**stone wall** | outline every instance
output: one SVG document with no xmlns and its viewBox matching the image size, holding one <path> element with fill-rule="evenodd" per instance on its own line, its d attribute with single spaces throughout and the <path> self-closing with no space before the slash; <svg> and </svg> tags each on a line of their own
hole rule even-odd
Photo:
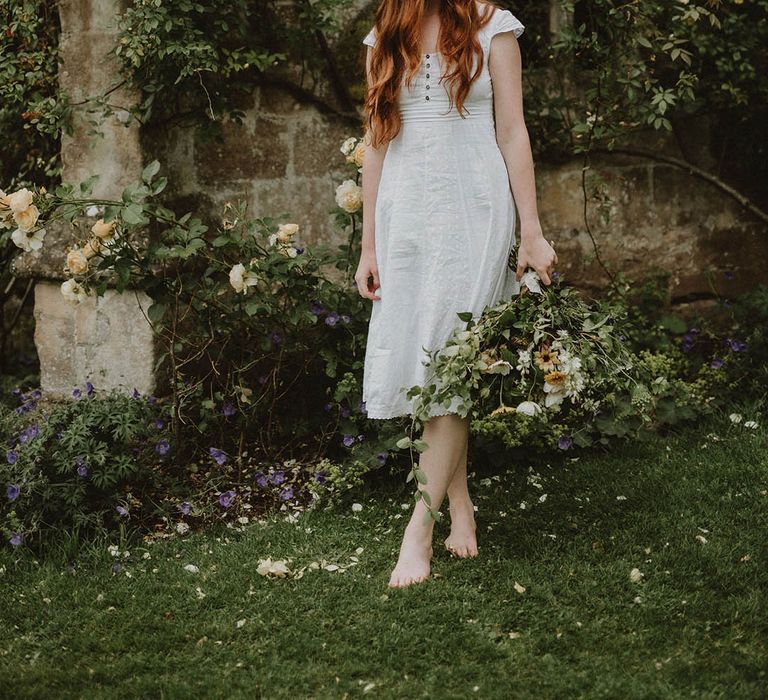
<svg viewBox="0 0 768 700">
<path fill-rule="evenodd" d="M 222 140 L 207 140 L 192 129 L 139 130 L 134 123 L 126 126 L 119 114 L 101 126 L 101 137 L 92 137 L 85 113 L 76 114 L 74 133 L 62 139 L 63 180 L 77 182 L 98 172 L 97 194 L 116 198 L 127 183 L 138 180 L 143 164 L 158 157 L 169 180 L 168 204 L 180 211 L 196 210 L 217 217 L 226 201 L 246 200 L 251 215 L 299 223 L 298 244 L 341 243 L 341 234 L 333 227 L 334 189 L 350 173 L 338 148 L 347 137 L 361 135 L 358 119 L 336 115 L 273 85 L 262 85 L 246 100 L 244 124 L 222 123 Z M 594 161 L 591 173 L 603 179 L 610 202 L 609 220 L 604 222 L 590 205 L 590 225 L 604 262 L 634 279 L 662 269 L 672 274 L 669 291 L 672 301 L 690 302 L 714 296 L 713 290 L 728 297 L 768 279 L 762 263 L 768 252 L 768 238 L 754 220 L 720 190 L 676 168 L 639 159 L 611 156 Z M 156 342 L 141 310 L 149 304 L 147 297 L 111 292 L 76 309 L 66 304 L 59 291 L 66 246 L 73 241 L 72 229 L 53 226 L 43 251 L 20 257 L 17 272 L 38 278 L 35 304 L 36 342 L 41 361 L 43 389 L 63 396 L 88 379 L 100 387 L 151 392 L 156 384 L 152 369 L 156 356 Z M 557 165 L 539 162 L 536 171 L 540 215 L 547 238 L 554 240 L 560 261 L 558 268 L 569 281 L 586 290 L 602 287 L 608 279 L 598 263 L 584 222 L 581 161 Z M 116 37 L 115 19 L 123 8 L 120 0 L 61 0 L 61 84 L 75 103 L 120 81 L 119 71 L 109 54 Z M 650 133 L 642 145 L 658 152 L 678 156 L 675 145 Z M 349 21 L 371 8 L 374 0 L 359 0 L 350 10 Z M 112 95 L 113 102 L 129 104 L 137 97 L 120 90 Z M 568 19 L 555 11 L 548 19 L 554 29 Z M 359 36 L 352 44 L 364 55 Z"/>
</svg>

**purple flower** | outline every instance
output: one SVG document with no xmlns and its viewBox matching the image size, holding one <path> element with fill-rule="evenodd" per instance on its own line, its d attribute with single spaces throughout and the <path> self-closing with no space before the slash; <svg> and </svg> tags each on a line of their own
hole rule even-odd
<svg viewBox="0 0 768 700">
<path fill-rule="evenodd" d="M 120 516 L 124 516 L 123 517 L 128 515 L 128 511 L 125 507 L 121 505 L 116 505 L 116 510 Z"/>
<path fill-rule="evenodd" d="M 623 334 L 621 334 L 617 337 L 619 337 L 619 340 L 624 341 L 625 337 Z"/>
<path fill-rule="evenodd" d="M 41 398 L 42 394 L 41 390 L 40 389 L 36 389 L 31 392 L 31 397 L 35 399 L 37 399 Z"/>
<path fill-rule="evenodd" d="M 21 389 L 17 387 L 12 390 L 11 393 L 14 397 L 18 397 L 22 394 Z"/>
<path fill-rule="evenodd" d="M 379 461 L 380 465 L 384 465 L 387 459 L 388 455 L 387 451 L 382 451 L 377 454 L 377 460 Z"/>
<path fill-rule="evenodd" d="M 325 474 L 321 471 L 316 471 L 314 475 L 315 480 L 319 483 L 322 484 L 326 483 L 327 481 Z"/>
<path fill-rule="evenodd" d="M 223 451 L 219 449 L 214 447 L 210 447 L 209 450 L 210 455 L 213 457 L 217 464 L 222 465 L 226 463 L 228 459 L 228 455 Z"/>
<path fill-rule="evenodd" d="M 171 448 L 170 442 L 166 439 L 162 439 L 156 444 L 155 448 L 156 452 L 162 456 L 164 456 L 168 453 Z"/>
<path fill-rule="evenodd" d="M 297 255 L 302 254 L 304 251 L 304 247 L 296 247 L 296 251 Z"/>
<path fill-rule="evenodd" d="M 189 515 L 191 511 L 191 504 L 187 502 L 182 502 L 178 504 L 178 506 L 179 510 L 185 515 Z"/>
<path fill-rule="evenodd" d="M 340 413 L 343 418 L 349 417 L 351 413 L 350 409 L 347 407 L 343 407 Z"/>
<path fill-rule="evenodd" d="M 81 465 L 77 467 L 77 471 L 78 475 L 83 477 L 88 475 L 88 469 L 86 465 Z"/>
<path fill-rule="evenodd" d="M 150 396 L 146 398 L 149 405 L 155 405 L 157 401 L 157 398 L 154 396 Z"/>
<path fill-rule="evenodd" d="M 162 418 L 157 418 L 154 423 L 156 429 L 161 430 L 165 427 L 166 423 L 165 422 Z"/>
<path fill-rule="evenodd" d="M 39 434 L 39 428 L 36 426 L 29 426 L 20 433 L 19 438 L 19 443 L 25 443 Z"/>
<path fill-rule="evenodd" d="M 325 308 L 323 304 L 320 301 L 316 300 L 310 304 L 310 312 L 315 315 L 319 315 L 323 312 Z"/>
<path fill-rule="evenodd" d="M 20 546 L 22 543 L 22 536 L 19 532 L 14 532 L 11 537 L 9 541 L 11 545 L 15 546 L 13 547 Z"/>
<path fill-rule="evenodd" d="M 11 465 L 16 463 L 18 459 L 18 454 L 16 451 L 10 450 L 7 453 L 7 460 L 8 464 L 12 464 Z"/>
<path fill-rule="evenodd" d="M 717 369 L 721 368 L 724 363 L 722 359 L 718 358 L 714 358 L 710 364 L 711 369 L 712 368 Z"/>
<path fill-rule="evenodd" d="M 551 279 L 557 279 L 560 277 L 560 273 L 557 271 L 552 271 L 551 276 L 550 274 Z"/>
<path fill-rule="evenodd" d="M 350 447 L 355 442 L 355 438 L 351 435 L 345 434 L 343 438 L 343 443 L 346 447 Z"/>
<path fill-rule="evenodd" d="M 223 493 L 219 496 L 219 504 L 225 508 L 229 508 L 232 504 L 236 495 L 234 491 L 230 490 Z"/>
<path fill-rule="evenodd" d="M 20 493 L 20 486 L 16 484 L 12 484 L 7 486 L 7 496 L 9 501 L 14 501 L 18 497 Z"/>
<path fill-rule="evenodd" d="M 281 470 L 277 470 L 271 477 L 271 482 L 276 485 L 279 485 L 285 481 L 285 472 Z"/>
<path fill-rule="evenodd" d="M 94 385 L 89 381 L 87 381 L 85 385 L 86 387 L 86 392 L 89 397 L 92 397 L 95 393 Z"/>
<path fill-rule="evenodd" d="M 140 398 L 141 395 L 139 391 L 134 387 L 132 395 L 133 398 L 136 399 Z"/>
<path fill-rule="evenodd" d="M 257 472 L 255 479 L 256 483 L 261 487 L 266 487 L 268 484 L 268 479 L 265 474 L 261 472 Z"/>
<path fill-rule="evenodd" d="M 747 343 L 734 339 L 729 338 L 727 341 L 731 350 L 735 352 L 747 351 Z"/>
<path fill-rule="evenodd" d="M 273 331 L 270 336 L 270 337 L 272 341 L 275 345 L 280 345 L 283 339 L 281 334 L 277 331 Z"/>
<path fill-rule="evenodd" d="M 122 570 L 122 565 L 118 562 L 114 562 L 116 563 L 113 563 L 111 568 L 114 573 L 120 573 Z"/>
<path fill-rule="evenodd" d="M 236 413 L 236 409 L 233 404 L 228 402 L 223 405 L 222 410 L 223 414 L 227 417 L 233 417 Z"/>
<path fill-rule="evenodd" d="M 72 392 L 72 397 L 76 399 L 82 398 L 81 397 L 82 393 L 80 389 L 79 388 L 75 388 Z"/>
<path fill-rule="evenodd" d="M 289 500 L 294 497 L 294 491 L 293 487 L 289 485 L 283 488 L 280 493 L 279 496 L 281 500 L 285 501 Z"/>
<path fill-rule="evenodd" d="M 334 404 L 333 402 L 327 402 L 324 406 L 324 410 L 327 412 L 331 410 L 333 408 Z"/>
<path fill-rule="evenodd" d="M 558 447 L 561 449 L 566 450 L 572 447 L 573 443 L 572 437 L 568 435 L 561 435 L 558 441 Z"/>
<path fill-rule="evenodd" d="M 335 326 L 339 319 L 339 315 L 337 311 L 332 311 L 328 313 L 325 319 L 325 323 L 330 326 Z"/>
<path fill-rule="evenodd" d="M 358 405 L 358 411 L 361 413 L 367 413 L 366 405 L 365 401 L 361 400 Z"/>
<path fill-rule="evenodd" d="M 258 380 L 261 385 L 263 385 L 268 381 L 268 377 L 266 375 L 262 375 L 258 377 Z"/>
<path fill-rule="evenodd" d="M 734 276 L 732 272 L 727 270 L 725 271 L 724 272 L 724 276 L 726 280 L 732 280 Z"/>
</svg>

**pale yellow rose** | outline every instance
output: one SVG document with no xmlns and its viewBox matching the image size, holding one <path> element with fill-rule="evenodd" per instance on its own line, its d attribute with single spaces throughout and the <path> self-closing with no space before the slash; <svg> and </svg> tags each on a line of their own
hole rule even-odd
<svg viewBox="0 0 768 700">
<path fill-rule="evenodd" d="M 298 232 L 299 228 L 298 224 L 292 223 L 280 224 L 276 236 L 277 240 L 283 243 L 290 243 L 294 235 Z"/>
<path fill-rule="evenodd" d="M 86 258 L 90 258 L 100 253 L 102 246 L 100 239 L 96 238 L 92 238 L 87 242 L 82 249 L 83 253 L 85 254 Z"/>
<path fill-rule="evenodd" d="M 33 199 L 33 193 L 27 189 L 23 188 L 5 197 L 7 205 L 9 206 L 12 212 L 16 213 L 21 212 L 27 209 L 32 205 Z"/>
<path fill-rule="evenodd" d="M 347 179 L 338 186 L 336 190 L 336 202 L 340 207 L 349 213 L 353 213 L 359 210 L 362 204 L 362 188 L 351 179 Z"/>
<path fill-rule="evenodd" d="M 22 210 L 16 212 L 14 209 L 13 218 L 20 230 L 24 232 L 30 232 L 35 226 L 39 217 L 39 209 L 33 204 Z"/>
<path fill-rule="evenodd" d="M 348 159 L 350 162 L 354 162 L 357 166 L 362 167 L 364 155 L 366 148 L 365 142 L 361 140 L 357 145 L 351 155 Z"/>
<path fill-rule="evenodd" d="M 79 249 L 72 249 L 67 255 L 66 262 L 67 268 L 71 273 L 76 275 L 85 274 L 88 269 L 88 260 L 83 250 Z"/>
<path fill-rule="evenodd" d="M 116 222 L 115 220 L 106 223 L 103 219 L 99 219 L 91 228 L 92 233 L 98 238 L 103 240 L 111 238 L 113 234 Z"/>
</svg>

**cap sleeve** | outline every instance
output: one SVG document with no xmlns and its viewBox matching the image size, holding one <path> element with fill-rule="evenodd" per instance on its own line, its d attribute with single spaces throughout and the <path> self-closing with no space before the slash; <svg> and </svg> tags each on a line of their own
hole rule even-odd
<svg viewBox="0 0 768 700">
<path fill-rule="evenodd" d="M 489 47 L 492 37 L 500 32 L 513 31 L 516 38 L 521 36 L 524 31 L 524 26 L 509 10 L 497 8 L 487 27 L 486 36 L 486 47 Z"/>
<path fill-rule="evenodd" d="M 376 31 L 374 25 L 371 29 L 362 40 L 362 43 L 372 47 L 375 46 L 376 40 Z"/>
</svg>

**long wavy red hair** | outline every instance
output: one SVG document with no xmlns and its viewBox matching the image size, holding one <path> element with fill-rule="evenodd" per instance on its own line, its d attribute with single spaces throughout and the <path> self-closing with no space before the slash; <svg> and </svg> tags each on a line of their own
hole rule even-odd
<svg viewBox="0 0 768 700">
<path fill-rule="evenodd" d="M 370 72 L 364 105 L 365 125 L 371 144 L 375 147 L 395 137 L 400 130 L 401 120 L 397 99 L 404 77 L 409 87 L 419 70 L 422 57 L 421 29 L 426 0 L 381 0 L 375 16 L 376 40 L 371 56 Z M 443 65 L 451 68 L 445 71 L 444 80 L 448 88 L 450 103 L 462 115 L 463 106 L 473 81 L 480 75 L 483 67 L 483 52 L 476 34 L 490 19 L 497 6 L 490 0 L 441 0 L 439 45 L 436 49 L 444 59 Z M 475 56 L 479 57 L 474 71 L 470 76 Z M 480 14 L 478 5 L 483 6 L 484 12 Z"/>
</svg>

